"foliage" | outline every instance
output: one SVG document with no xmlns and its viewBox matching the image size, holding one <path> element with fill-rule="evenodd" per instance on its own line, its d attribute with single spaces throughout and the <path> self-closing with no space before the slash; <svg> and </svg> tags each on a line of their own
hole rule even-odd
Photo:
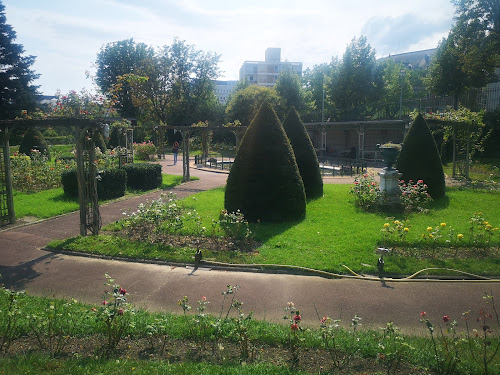
<svg viewBox="0 0 500 375">
<path fill-rule="evenodd" d="M 401 192 L 400 198 L 406 212 L 412 212 L 417 211 L 424 212 L 427 208 L 432 199 L 427 190 L 428 186 L 424 182 L 423 180 L 419 180 L 415 183 L 411 180 L 406 183 L 404 180 L 401 180 L 399 185 Z"/>
<path fill-rule="evenodd" d="M 139 114 L 139 110 L 133 103 L 131 95 L 131 88 L 127 81 L 120 81 L 119 77 L 130 73 L 134 73 L 141 69 L 145 59 L 153 57 L 154 50 L 143 43 L 136 43 L 133 39 L 121 40 L 123 41 L 112 42 L 102 46 L 100 51 L 97 56 L 96 63 L 97 70 L 95 80 L 102 92 L 115 96 L 116 102 L 114 107 L 118 109 L 121 115 L 125 117 L 137 117 Z M 120 85 L 119 89 L 115 86 L 119 83 Z"/>
<path fill-rule="evenodd" d="M 74 160 L 64 161 L 57 159 L 54 163 L 50 163 L 45 155 L 36 150 L 30 153 L 31 157 L 23 154 L 14 153 L 11 157 L 11 172 L 14 189 L 21 192 L 34 192 L 56 188 L 61 186 L 61 176 L 64 171 L 75 166 Z"/>
<path fill-rule="evenodd" d="M 255 85 L 251 85 L 233 94 L 231 100 L 227 103 L 226 114 L 227 121 L 234 122 L 235 120 L 239 120 L 243 126 L 249 126 L 256 115 L 259 109 L 264 102 L 268 102 L 274 109 L 277 113 L 282 111 L 282 107 L 281 100 L 276 90 L 273 88 Z"/>
<path fill-rule="evenodd" d="M 227 181 L 225 197 L 225 208 L 230 212 L 241 211 L 249 221 L 283 221 L 300 220 L 305 216 L 306 204 L 304 187 L 290 143 L 278 118 L 270 103 L 265 102 L 262 106 L 247 130 L 241 142 Z"/>
<path fill-rule="evenodd" d="M 21 332 L 20 322 L 23 317 L 19 304 L 19 297 L 25 293 L 24 291 L 17 291 L 8 289 L 1 285 L 0 286 L 0 352 L 7 352 L 13 341 L 19 337 Z"/>
<path fill-rule="evenodd" d="M 127 175 L 127 187 L 131 189 L 144 190 L 148 190 L 160 188 L 162 183 L 161 165 L 157 164 L 150 164 L 142 163 L 140 164 L 128 164 L 121 166 L 125 171 Z"/>
<path fill-rule="evenodd" d="M 5 6 L 0 1 L 0 46 L 3 46 L 0 50 L 0 120 L 12 119 L 20 115 L 22 111 L 35 109 L 36 104 L 37 86 L 33 86 L 33 81 L 40 77 L 31 68 L 35 61 L 35 56 L 23 56 L 24 50 L 23 45 L 14 43 L 16 37 L 16 33 L 10 25 L 6 23 Z"/>
<path fill-rule="evenodd" d="M 304 186 L 307 199 L 314 199 L 323 196 L 323 182 L 316 152 L 303 123 L 294 107 L 292 107 L 283 122 L 283 127 L 290 141 Z"/>
<path fill-rule="evenodd" d="M 308 68 L 303 72 L 302 79 L 302 83 L 305 91 L 311 94 L 312 106 L 309 113 L 302 113 L 302 119 L 306 122 L 315 122 L 326 119 L 331 117 L 332 108 L 329 98 L 325 96 L 325 85 L 329 79 L 330 72 L 336 64 L 335 61 L 330 64 L 325 63 L 316 65 L 312 68 Z"/>
<path fill-rule="evenodd" d="M 221 210 L 219 217 L 219 224 L 226 236 L 234 239 L 241 240 L 248 238 L 251 234 L 248 223 L 245 219 L 244 215 L 239 211 L 229 213 L 227 210 Z"/>
<path fill-rule="evenodd" d="M 19 147 L 19 153 L 24 154 L 30 156 L 34 149 L 45 155 L 49 161 L 51 159 L 48 145 L 44 137 L 38 129 L 31 127 L 26 130 L 26 131 Z"/>
<path fill-rule="evenodd" d="M 378 93 L 377 91 L 380 85 L 375 57 L 375 52 L 367 41 L 366 37 L 353 38 L 353 39 L 346 49 L 338 68 L 331 71 L 331 80 L 327 90 L 329 98 L 333 101 L 335 108 L 335 118 L 339 120 L 350 120 L 363 118 L 369 113 Z"/>
<path fill-rule="evenodd" d="M 99 172 L 97 177 L 97 194 L 99 200 L 105 200 L 117 198 L 125 195 L 127 176 L 125 170 L 118 168 L 111 169 L 106 169 Z M 74 197 L 78 197 L 78 186 L 77 173 L 76 169 L 63 171 L 61 178 L 64 191 L 67 196 Z"/>
<path fill-rule="evenodd" d="M 398 156 L 397 165 L 397 169 L 402 173 L 401 179 L 405 181 L 413 180 L 414 181 L 423 180 L 428 186 L 428 192 L 433 199 L 441 198 L 445 196 L 445 182 L 443 168 L 436 144 L 427 124 L 422 115 L 418 115 L 412 124 L 404 139 L 402 149 Z"/>
<path fill-rule="evenodd" d="M 274 88 L 280 97 L 282 98 L 285 111 L 285 114 L 289 112 L 293 106 L 300 113 L 311 111 L 312 103 L 312 93 L 304 90 L 301 84 L 301 80 L 297 73 L 288 65 L 278 76 Z"/>
<path fill-rule="evenodd" d="M 139 160 L 143 160 L 147 161 L 151 159 L 151 157 L 155 155 L 157 151 L 155 146 L 151 141 L 147 141 L 149 142 L 135 143 L 133 144 L 134 152 L 134 156 L 136 156 Z"/>
<path fill-rule="evenodd" d="M 355 177 L 354 185 L 352 186 L 350 191 L 354 196 L 354 202 L 356 206 L 362 209 L 367 211 L 375 209 L 382 196 L 380 191 L 379 184 L 376 182 L 374 173 L 370 172 Z"/>
</svg>

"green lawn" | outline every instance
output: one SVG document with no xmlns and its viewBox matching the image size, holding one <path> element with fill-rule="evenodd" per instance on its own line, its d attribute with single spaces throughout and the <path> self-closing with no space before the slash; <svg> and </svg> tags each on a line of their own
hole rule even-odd
<svg viewBox="0 0 500 375">
<path fill-rule="evenodd" d="M 345 265 L 357 272 L 375 273 L 378 256 L 376 249 L 383 244 L 381 230 L 387 221 L 386 214 L 362 212 L 354 206 L 348 185 L 325 185 L 325 196 L 308 204 L 306 217 L 302 222 L 250 224 L 254 238 L 262 244 L 253 253 L 225 252 L 204 252 L 204 258 L 237 263 L 256 263 L 294 265 L 334 272 L 346 273 Z M 465 245 L 469 231 L 469 219 L 475 213 L 481 211 L 485 219 L 496 227 L 500 227 L 500 193 L 449 190 L 445 201 L 436 202 L 428 214 L 414 214 L 409 217 L 408 242 L 417 254 L 419 250 L 428 247 L 428 243 L 422 241 L 421 236 L 428 233 L 427 228 L 446 223 L 446 234 L 453 228 L 454 234 L 463 233 Z M 72 239 L 64 242 L 56 242 L 52 246 L 104 254 L 176 261 L 192 262 L 193 250 L 143 243 L 130 243 L 124 239 L 111 236 L 103 236 L 99 238 Z M 465 259 L 443 258 L 438 255 L 441 248 L 436 248 L 434 258 L 422 259 L 417 256 L 386 256 L 385 269 L 388 274 L 411 274 L 423 268 L 432 267 L 452 268 L 481 275 L 500 275 L 500 260 L 498 256 L 481 256 Z M 219 211 L 223 207 L 224 189 L 214 189 L 184 200 L 184 205 L 197 210 L 207 226 L 218 217 Z M 493 243 L 498 249 L 499 241 L 499 231 L 495 231 Z"/>
<path fill-rule="evenodd" d="M 18 192 L 14 192 L 14 203 L 16 218 L 22 218 L 28 216 L 40 218 L 47 218 L 75 211 L 79 209 L 78 199 L 67 197 L 62 188 L 58 188 L 30 194 Z M 169 189 L 182 183 L 182 176 L 176 175 L 170 175 L 162 174 L 162 189 Z M 125 195 L 138 194 L 143 194 L 146 192 L 128 191 Z M 193 180 L 198 178 L 191 178 Z"/>
</svg>

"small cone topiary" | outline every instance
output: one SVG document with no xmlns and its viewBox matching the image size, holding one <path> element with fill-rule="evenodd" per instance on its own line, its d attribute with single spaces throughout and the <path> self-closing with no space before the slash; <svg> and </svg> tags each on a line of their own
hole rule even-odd
<svg viewBox="0 0 500 375">
<path fill-rule="evenodd" d="M 283 127 L 289 139 L 292 146 L 301 177 L 303 181 L 307 199 L 320 198 L 323 194 L 323 182 L 316 152 L 303 123 L 299 115 L 293 106 L 283 122 Z"/>
<path fill-rule="evenodd" d="M 306 211 L 306 202 L 304 186 L 297 165 L 292 148 L 278 117 L 269 103 L 264 102 L 247 130 L 242 140 L 228 178 L 225 193 L 225 208 L 230 212 L 241 211 L 250 222 L 258 220 L 278 222 L 298 220 L 304 218 Z"/>
<path fill-rule="evenodd" d="M 21 153 L 30 156 L 31 154 L 31 150 L 37 150 L 44 154 L 50 161 L 50 155 L 49 148 L 48 144 L 43 136 L 40 131 L 35 128 L 31 127 L 26 130 L 26 131 L 19 147 L 19 153 Z"/>
<path fill-rule="evenodd" d="M 440 198 L 445 196 L 445 181 L 443 168 L 440 156 L 433 136 L 423 116 L 420 113 L 415 119 L 404 139 L 402 149 L 397 160 L 397 168 L 402 175 L 401 179 L 407 182 L 411 180 L 415 182 L 422 179 L 428 186 L 428 193 L 434 199 Z"/>
</svg>

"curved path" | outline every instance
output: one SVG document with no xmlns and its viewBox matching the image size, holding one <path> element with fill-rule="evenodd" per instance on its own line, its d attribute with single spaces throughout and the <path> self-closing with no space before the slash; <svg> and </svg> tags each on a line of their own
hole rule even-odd
<svg viewBox="0 0 500 375">
<path fill-rule="evenodd" d="M 241 286 L 236 298 L 244 303 L 244 312 L 253 311 L 256 318 L 276 322 L 283 322 L 283 310 L 290 300 L 300 309 L 304 324 L 318 325 L 318 315 L 327 315 L 336 319 L 341 318 L 347 326 L 354 314 L 361 316 L 364 326 L 381 327 L 388 321 L 394 321 L 397 326 L 410 333 L 425 334 L 425 329 L 419 321 L 420 311 L 426 311 L 431 320 L 438 322 L 444 314 L 459 321 L 462 312 L 470 310 L 475 314 L 482 305 L 482 297 L 486 291 L 500 297 L 500 283 L 440 282 L 386 283 L 345 279 L 330 279 L 313 276 L 225 271 L 218 271 L 207 268 L 201 268 L 195 271 L 191 268 L 98 259 L 52 253 L 40 249 L 49 241 L 78 235 L 79 229 L 77 212 L 33 224 L 0 231 L 0 273 L 4 284 L 8 287 L 27 290 L 30 294 L 61 297 L 72 297 L 85 302 L 98 304 L 102 294 L 105 272 L 109 274 L 130 293 L 130 301 L 137 307 L 142 307 L 152 311 L 182 312 L 176 302 L 184 296 L 188 296 L 193 306 L 203 295 L 211 302 L 207 311 L 217 314 L 221 309 L 222 293 L 228 284 Z M 181 197 L 200 191 L 224 185 L 228 174 L 203 171 L 192 168 L 191 174 L 200 178 L 172 189 Z M 101 206 L 103 222 L 108 223 L 120 218 L 123 209 L 135 209 L 140 202 L 157 197 L 160 193 L 156 192 Z M 164 173 L 181 174 L 181 162 L 174 166 L 168 156 L 166 161 L 161 161 Z M 328 178 L 330 183 L 351 183 L 352 178 Z"/>
</svg>

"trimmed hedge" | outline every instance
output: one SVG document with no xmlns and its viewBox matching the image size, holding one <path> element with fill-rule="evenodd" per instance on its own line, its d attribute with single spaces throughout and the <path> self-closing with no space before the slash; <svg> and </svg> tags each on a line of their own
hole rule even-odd
<svg viewBox="0 0 500 375">
<path fill-rule="evenodd" d="M 397 160 L 397 168 L 402 175 L 401 179 L 407 182 L 412 179 L 415 182 L 422 179 L 428 186 L 428 193 L 434 199 L 440 198 L 445 196 L 445 181 L 443 168 L 440 156 L 433 136 L 423 116 L 420 113 L 415 119 L 404 139 L 402 148 Z"/>
<path fill-rule="evenodd" d="M 295 108 L 291 106 L 291 109 L 287 115 L 283 123 L 283 127 L 289 139 L 295 155 L 296 160 L 304 185 L 307 199 L 319 198 L 323 196 L 323 182 L 316 152 L 303 123 Z"/>
<path fill-rule="evenodd" d="M 30 150 L 35 149 L 39 151 L 43 154 L 50 160 L 51 158 L 49 150 L 48 144 L 45 139 L 41 132 L 35 128 L 31 127 L 26 130 L 26 131 L 19 147 L 19 153 L 21 153 L 30 156 L 32 151 Z"/>
<path fill-rule="evenodd" d="M 162 184 L 162 168 L 160 164 L 145 164 L 127 164 L 122 167 L 126 172 L 127 176 L 127 185 L 130 189 L 139 190 L 149 190 L 153 189 L 160 188 Z"/>
<path fill-rule="evenodd" d="M 125 170 L 116 168 L 118 169 L 110 169 L 102 171 L 98 174 L 97 185 L 97 192 L 99 200 L 103 200 L 112 199 L 124 196 L 126 187 L 127 177 Z M 74 197 L 78 197 L 78 190 L 77 173 L 76 169 L 72 169 L 62 173 L 62 182 L 64 193 L 69 196 Z"/>
<path fill-rule="evenodd" d="M 306 202 L 304 186 L 297 165 L 292 148 L 283 128 L 274 110 L 268 102 L 264 102 L 248 128 L 242 140 L 227 180 L 225 195 L 225 207 L 228 212 L 242 211 L 248 221 L 267 221 L 282 222 L 304 219 L 306 211 Z"/>
</svg>

